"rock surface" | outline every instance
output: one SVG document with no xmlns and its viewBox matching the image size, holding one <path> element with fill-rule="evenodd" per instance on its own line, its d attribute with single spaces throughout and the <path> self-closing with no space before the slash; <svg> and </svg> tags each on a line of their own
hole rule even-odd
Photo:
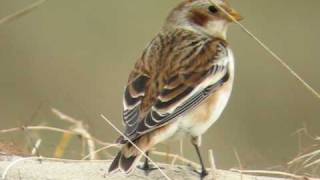
<svg viewBox="0 0 320 180">
<path fill-rule="evenodd" d="M 166 179 L 158 170 L 152 171 L 148 176 L 142 171 L 138 169 L 131 175 L 125 175 L 121 173 L 118 173 L 111 175 L 106 174 L 107 169 L 111 161 L 97 161 L 61 162 L 49 160 L 40 160 L 31 159 L 19 160 L 17 163 L 17 158 L 12 158 L 16 161 L 5 160 L 11 158 L 2 158 L 0 165 L 0 174 L 3 175 L 9 165 L 12 165 L 6 173 L 5 180 L 107 180 L 126 180 L 130 179 L 135 180 L 159 180 Z M 170 179 L 175 180 L 195 180 L 200 179 L 197 173 L 194 172 L 190 167 L 184 166 L 174 166 L 162 164 L 159 164 Z M 233 172 L 221 170 L 217 170 L 215 173 L 215 179 L 218 180 L 286 180 L 279 178 L 261 177 L 247 175 L 243 175 Z M 212 179 L 212 175 L 210 175 L 205 179 Z M 13 166 L 13 162 L 16 162 Z"/>
</svg>

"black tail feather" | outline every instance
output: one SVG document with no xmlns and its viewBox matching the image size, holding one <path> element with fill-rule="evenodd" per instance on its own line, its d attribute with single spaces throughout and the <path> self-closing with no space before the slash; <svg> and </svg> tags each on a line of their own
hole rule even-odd
<svg viewBox="0 0 320 180">
<path fill-rule="evenodd" d="M 121 151 L 120 151 L 115 158 L 111 164 L 108 171 L 110 173 L 112 173 L 118 170 L 119 170 L 119 164 L 121 156 L 122 156 Z"/>
<path fill-rule="evenodd" d="M 134 168 L 133 166 L 137 163 L 135 163 L 137 159 L 137 156 L 131 156 L 127 158 L 125 156 L 121 156 L 120 163 L 121 164 L 119 164 L 122 171 L 126 173 L 130 173 L 133 169 Z"/>
<path fill-rule="evenodd" d="M 138 162 L 141 156 L 140 155 L 136 156 L 132 156 L 128 157 L 128 158 L 123 155 L 121 151 L 120 151 L 115 158 L 111 164 L 108 171 L 111 174 L 119 170 L 128 174 L 132 171 L 135 167 L 136 162 Z"/>
</svg>

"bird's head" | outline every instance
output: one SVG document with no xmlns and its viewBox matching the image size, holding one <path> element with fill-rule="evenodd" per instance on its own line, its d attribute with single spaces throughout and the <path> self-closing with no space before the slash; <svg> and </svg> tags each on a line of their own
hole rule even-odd
<svg viewBox="0 0 320 180">
<path fill-rule="evenodd" d="M 212 0 L 214 4 L 209 0 L 185 0 L 175 8 L 173 9 L 166 21 L 165 28 L 183 28 L 191 30 L 211 36 L 219 37 L 225 39 L 227 31 L 228 25 L 233 22 L 232 18 L 225 13 L 226 12 L 232 16 L 235 20 L 240 21 L 242 18 L 238 12 L 231 8 L 229 3 L 225 0 Z M 215 6 L 216 3 L 219 7 Z M 221 7 L 225 12 L 220 9 Z"/>
</svg>

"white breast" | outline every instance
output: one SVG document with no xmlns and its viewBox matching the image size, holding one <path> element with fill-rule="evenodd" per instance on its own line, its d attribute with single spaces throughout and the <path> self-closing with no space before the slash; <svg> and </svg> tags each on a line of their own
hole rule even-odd
<svg viewBox="0 0 320 180">
<path fill-rule="evenodd" d="M 192 136 L 199 136 L 206 132 L 209 127 L 215 122 L 216 122 L 221 115 L 227 104 L 231 94 L 233 84 L 234 76 L 234 60 L 233 55 L 231 50 L 227 50 L 230 51 L 226 60 L 230 63 L 229 64 L 230 79 L 221 87 L 196 108 L 185 115 L 178 118 L 179 119 L 175 122 L 179 129 L 177 134 L 181 135 L 182 134 L 189 134 Z"/>
</svg>

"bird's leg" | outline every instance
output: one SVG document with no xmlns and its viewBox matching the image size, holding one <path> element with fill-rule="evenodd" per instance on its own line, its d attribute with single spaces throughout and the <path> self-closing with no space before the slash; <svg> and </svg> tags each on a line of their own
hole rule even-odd
<svg viewBox="0 0 320 180">
<path fill-rule="evenodd" d="M 202 179 L 208 175 L 208 173 L 205 167 L 200 151 L 199 146 L 200 148 L 201 142 L 201 136 L 197 136 L 199 137 L 192 137 L 191 141 L 195 148 L 201 165 L 201 170 L 200 175 L 201 179 Z"/>
<path fill-rule="evenodd" d="M 138 168 L 146 172 L 145 173 L 147 176 L 151 171 L 158 170 L 158 169 L 154 167 L 149 164 L 149 159 L 147 158 L 145 158 L 144 164 L 142 166 L 138 166 Z M 149 151 L 145 152 L 145 154 L 148 158 L 149 156 L 149 152 L 147 152 Z"/>
<path fill-rule="evenodd" d="M 143 166 L 142 169 L 146 171 L 150 169 L 149 160 L 148 158 L 145 158 L 145 161 Z M 149 157 L 149 153 L 148 151 L 144 154 L 148 157 Z"/>
</svg>

